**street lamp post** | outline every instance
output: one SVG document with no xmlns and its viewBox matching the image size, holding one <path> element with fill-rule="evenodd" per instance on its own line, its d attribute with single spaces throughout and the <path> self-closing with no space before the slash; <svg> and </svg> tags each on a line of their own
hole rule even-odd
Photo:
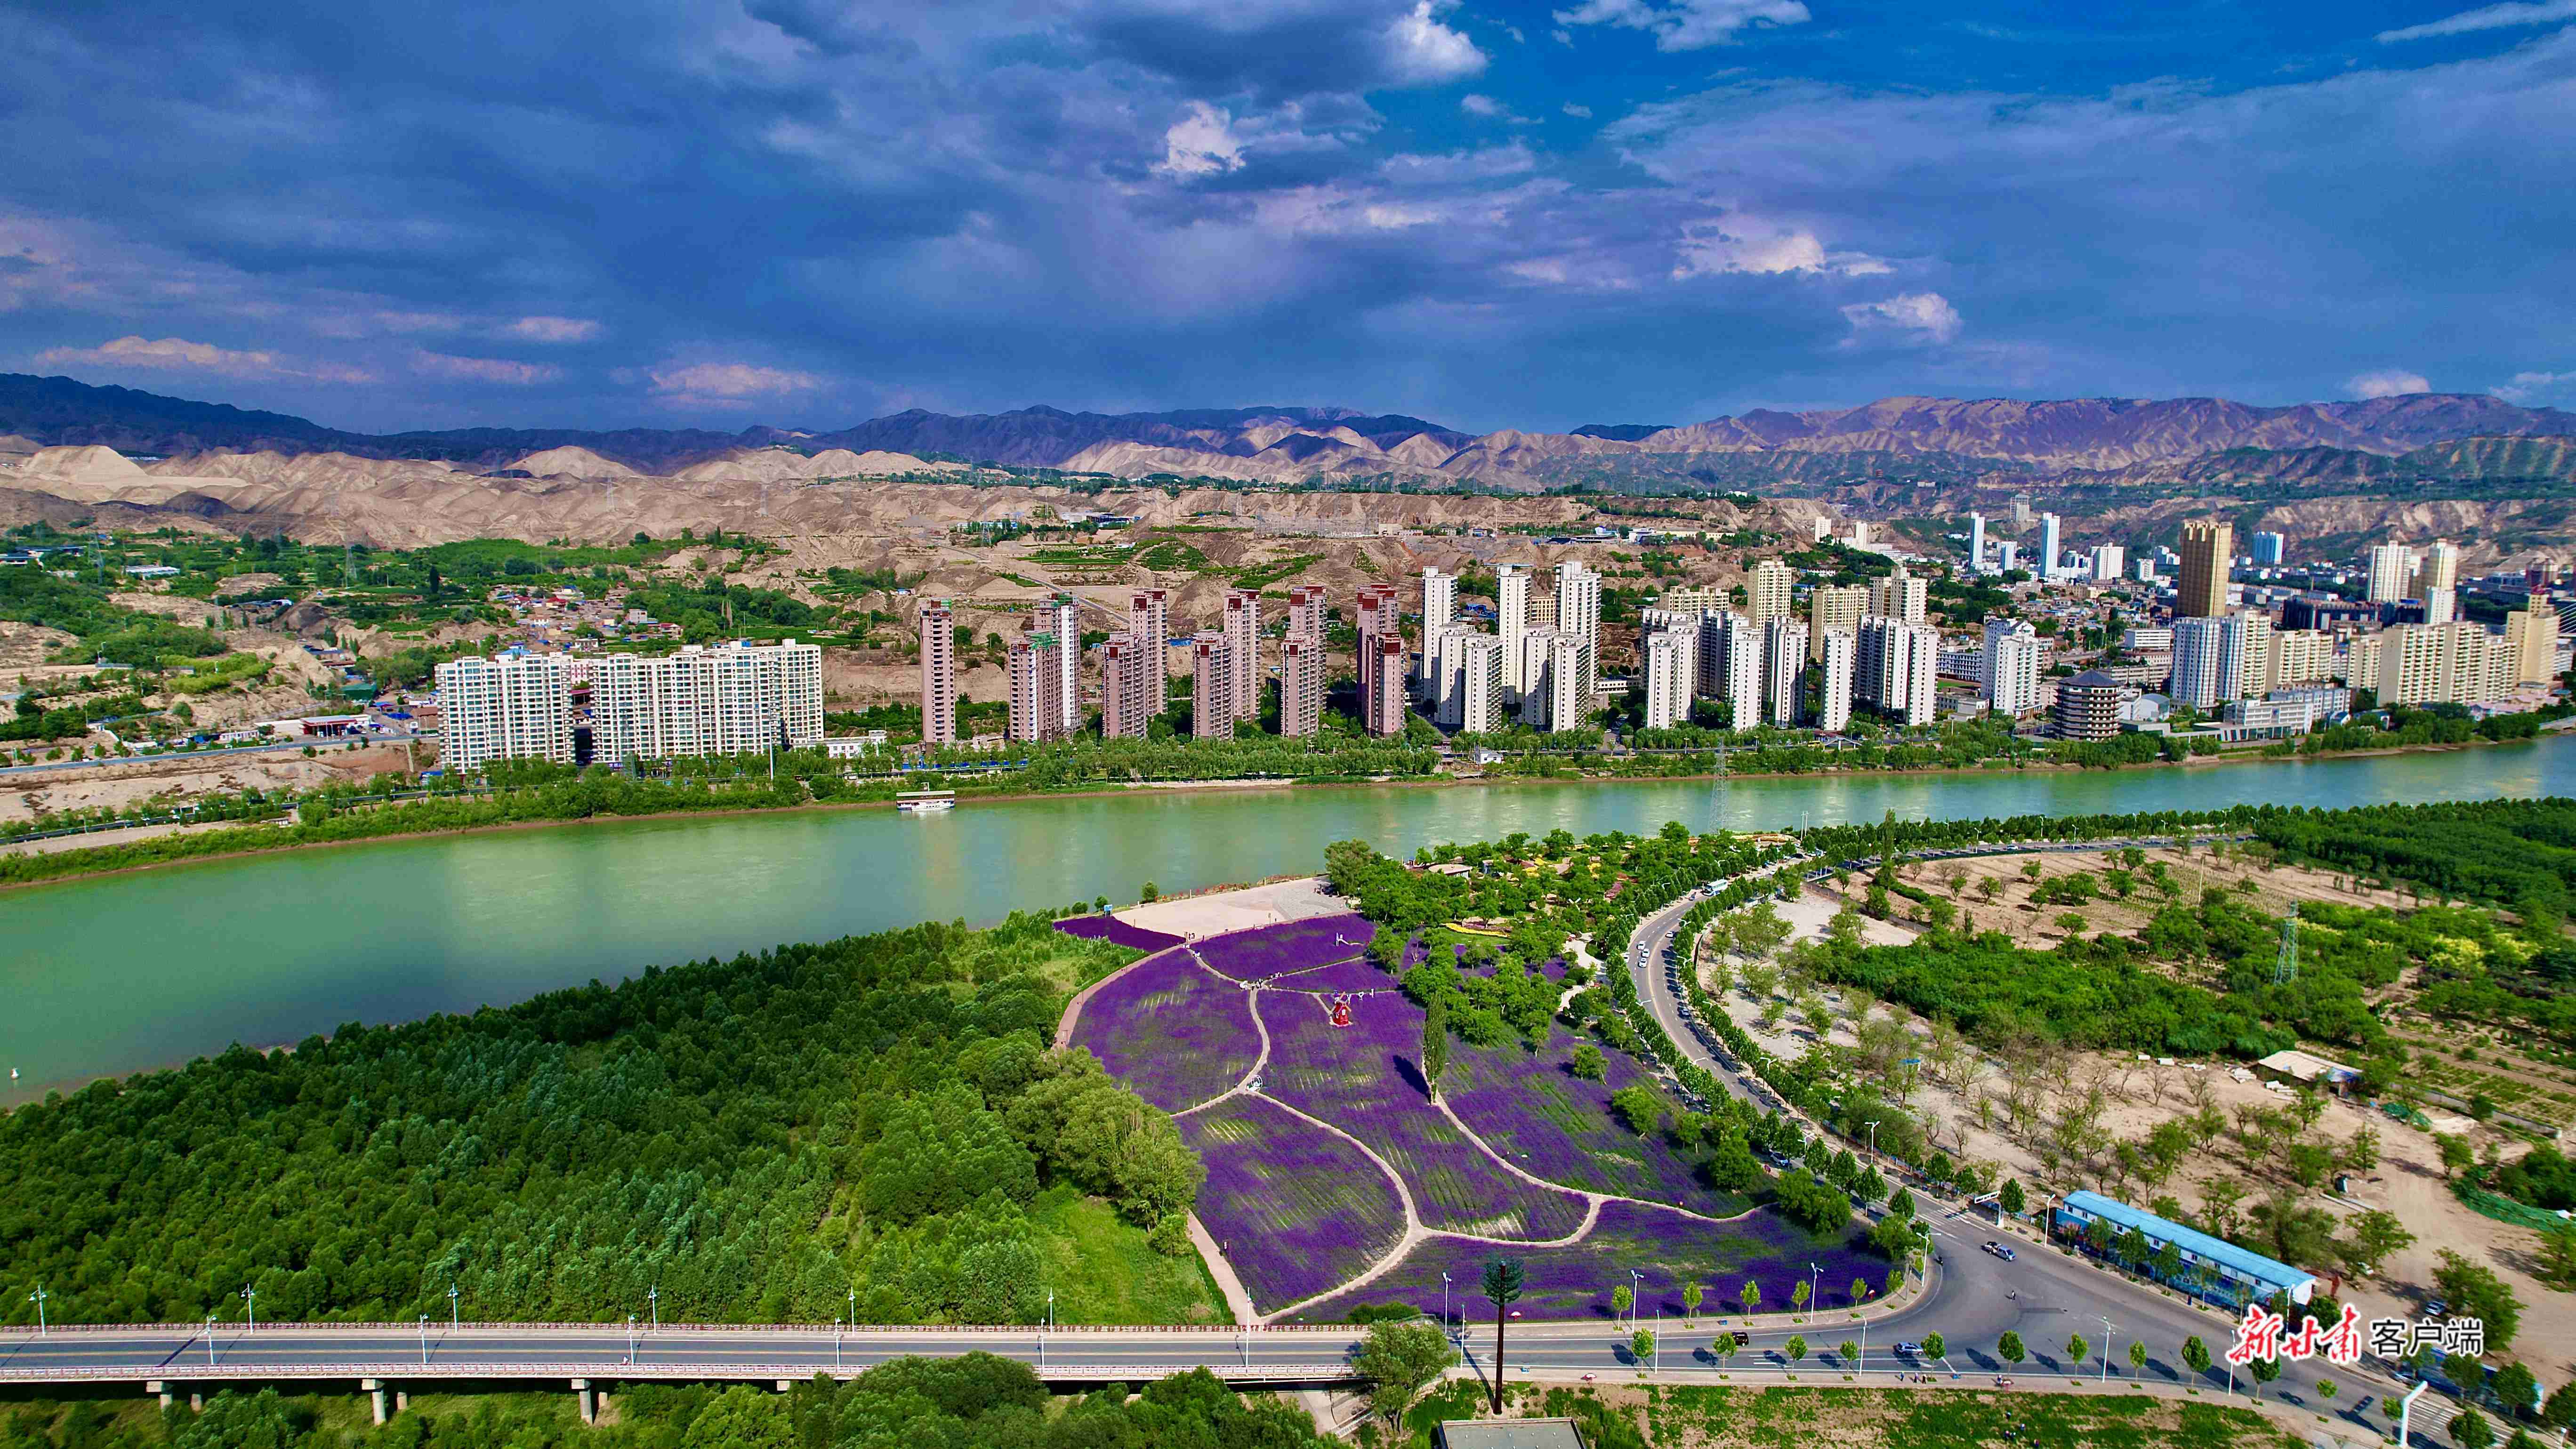
<svg viewBox="0 0 2576 1449">
<path fill-rule="evenodd" d="M 648 1304 L 651 1314 L 651 1331 L 658 1334 L 658 1283 L 648 1288 Z"/>
<path fill-rule="evenodd" d="M 1631 1324 L 1632 1333 L 1637 1323 L 1637 1314 L 1642 1294 L 1642 1276 L 1637 1270 L 1629 1270 L 1632 1281 Z"/>
<path fill-rule="evenodd" d="M 1808 1305 L 1811 1310 L 1817 1306 L 1820 1277 L 1820 1266 L 1811 1260 L 1811 1291 Z"/>
<path fill-rule="evenodd" d="M 419 1315 L 419 1332 L 420 1338 L 421 1360 L 425 1368 L 429 1363 L 429 1347 L 427 1341 L 427 1324 L 429 1320 L 429 1315 L 425 1314 Z"/>
<path fill-rule="evenodd" d="M 1443 1302 L 1442 1325 L 1444 1337 L 1454 1337 L 1451 1324 L 1451 1274 L 1444 1269 L 1441 1275 L 1443 1284 Z"/>
<path fill-rule="evenodd" d="M 28 1298 L 35 1304 L 39 1319 L 39 1337 L 47 1336 L 48 1331 L 45 1306 L 48 1295 L 41 1282 Z"/>
<path fill-rule="evenodd" d="M 627 1361 L 630 1367 L 635 1364 L 637 1351 L 636 1336 L 636 1315 L 630 1313 L 628 1317 L 627 1331 L 628 1343 L 628 1357 Z"/>
<path fill-rule="evenodd" d="M 2106 1385 L 2112 1356 L 2111 1350 L 2115 1341 L 2116 1328 L 2106 1316 L 2100 1316 L 2100 1321 L 2104 1324 L 2105 1338 L 2103 1353 L 2104 1368 L 2101 1381 Z"/>
<path fill-rule="evenodd" d="M 240 1294 L 246 1306 L 246 1331 L 255 1334 L 256 1329 L 255 1312 L 255 1303 L 256 1293 L 254 1288 L 246 1286 Z"/>
<path fill-rule="evenodd" d="M 451 1332 L 455 1331 L 459 1328 L 458 1308 L 459 1290 L 452 1282 L 447 1294 L 450 1300 L 451 1308 Z"/>
<path fill-rule="evenodd" d="M 213 1368 L 216 1364 L 216 1346 L 215 1335 L 216 1315 L 210 1312 L 206 1321 L 206 1339 L 209 1367 Z"/>
<path fill-rule="evenodd" d="M 842 1335 L 842 1321 L 840 1317 L 836 1316 L 834 1324 L 834 1368 L 836 1375 L 842 1367 L 841 1345 Z"/>
<path fill-rule="evenodd" d="M 1880 1125 L 1878 1121 L 1873 1120 L 1866 1122 L 1868 1150 L 1874 1159 L 1876 1155 L 1874 1143 L 1875 1130 Z"/>
</svg>

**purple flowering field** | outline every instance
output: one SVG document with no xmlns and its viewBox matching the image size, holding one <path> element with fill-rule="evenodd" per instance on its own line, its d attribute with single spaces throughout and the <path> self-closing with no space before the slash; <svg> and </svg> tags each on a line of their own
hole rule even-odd
<svg viewBox="0 0 2576 1449">
<path fill-rule="evenodd" d="M 1363 958 L 1296 971 L 1274 980 L 1267 989 L 1321 994 L 1400 991 L 1400 980 L 1388 975 L 1367 959 Z"/>
<path fill-rule="evenodd" d="M 1195 1210 L 1261 1311 L 1267 1312 L 1328 1290 L 1365 1270 L 1394 1245 L 1404 1230 L 1401 1202 L 1384 1173 L 1351 1144 L 1261 1098 L 1238 1097 L 1179 1120 L 1184 1136 L 1209 1170 Z"/>
<path fill-rule="evenodd" d="M 1508 1173 L 1435 1108 L 1424 1094 L 1417 1063 L 1423 1012 L 1400 995 L 1389 993 L 1354 1000 L 1352 1026 L 1336 1029 L 1319 1001 L 1276 996 L 1265 999 L 1262 1014 L 1272 1036 L 1272 1054 L 1264 1076 L 1264 1092 L 1352 1133 L 1398 1167 L 1427 1226 L 1492 1236 L 1537 1239 L 1561 1237 L 1580 1224 L 1584 1206 L 1578 1197 L 1529 1184 Z"/>
<path fill-rule="evenodd" d="M 1634 1083 L 1654 1081 L 1625 1054 L 1606 1050 L 1607 1080 L 1597 1083 L 1574 1076 L 1567 1068 L 1576 1042 L 1568 1033 L 1552 1029 L 1548 1046 L 1533 1054 L 1515 1045 L 1488 1049 L 1454 1042 L 1447 1100 L 1459 1119 L 1497 1150 L 1537 1176 L 1579 1188 L 1670 1203 L 1715 1216 L 1730 1216 L 1750 1205 L 1746 1199 L 1714 1189 L 1655 1132 L 1634 1134 L 1609 1108 L 1611 1094 Z"/>
<path fill-rule="evenodd" d="M 1054 924 L 1055 929 L 1070 936 L 1084 939 L 1105 940 L 1116 945 L 1152 952 L 1163 950 L 1182 943 L 1181 937 L 1131 925 L 1110 914 L 1060 918 Z"/>
<path fill-rule="evenodd" d="M 1278 924 L 1209 938 L 1198 943 L 1199 954 L 1212 968 L 1237 979 L 1256 980 L 1359 956 L 1375 932 L 1375 926 L 1362 916 L 1345 914 Z"/>
<path fill-rule="evenodd" d="M 1144 959 L 1110 980 L 1083 1005 L 1070 1044 L 1089 1048 L 1108 1071 L 1162 1110 L 1178 1112 L 1223 1093 L 1238 1082 L 1258 1058 L 1259 1040 L 1246 991 L 1197 967 L 1186 951 L 1174 950 Z"/>
<path fill-rule="evenodd" d="M 1564 1248 L 1513 1250 L 1441 1237 L 1420 1244 L 1389 1272 L 1361 1288 L 1317 1304 L 1293 1321 L 1335 1322 L 1362 1305 L 1407 1304 L 1438 1314 L 1442 1301 L 1441 1271 L 1452 1275 L 1451 1311 L 1474 1321 L 1491 1320 L 1493 1306 L 1475 1293 L 1485 1262 L 1496 1256 L 1517 1256 L 1525 1266 L 1527 1291 L 1514 1307 L 1530 1320 L 1610 1317 L 1612 1290 L 1634 1270 L 1645 1275 L 1639 1308 L 1650 1318 L 1660 1304 L 1666 1318 L 1682 1317 L 1681 1287 L 1694 1279 L 1705 1288 L 1702 1318 L 1738 1311 L 1737 1292 L 1748 1277 L 1759 1284 L 1763 1311 L 1787 1309 L 1795 1282 L 1808 1278 L 1810 1262 L 1817 1266 L 1821 1305 L 1829 1309 L 1846 1305 L 1853 1278 L 1881 1288 L 1889 1265 L 1884 1259 L 1833 1237 L 1813 1238 L 1769 1211 L 1732 1223 L 1709 1224 L 1648 1205 L 1611 1202 L 1586 1240 Z"/>
</svg>

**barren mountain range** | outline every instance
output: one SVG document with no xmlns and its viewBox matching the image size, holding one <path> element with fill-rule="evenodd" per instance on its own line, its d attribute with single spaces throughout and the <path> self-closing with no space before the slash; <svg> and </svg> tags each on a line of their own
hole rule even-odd
<svg viewBox="0 0 2576 1449">
<path fill-rule="evenodd" d="M 812 456 L 836 450 L 1140 478 L 1163 474 L 1269 483 L 1470 484 L 1524 492 L 1577 483 L 1641 491 L 1775 479 L 1822 482 L 1890 475 L 1942 478 L 1999 474 L 2150 473 L 2237 450 L 2308 454 L 2286 464 L 2311 476 L 2340 468 L 2363 479 L 2378 460 L 2472 439 L 2557 439 L 2554 447 L 2518 449 L 2517 463 L 2563 472 L 2576 448 L 2576 413 L 2516 406 L 2487 395 L 2420 394 L 2355 402 L 2258 407 L 2221 399 L 2032 401 L 1893 398 L 1846 409 L 1751 413 L 1681 426 L 1595 425 L 1564 434 L 1505 430 L 1476 436 L 1413 417 L 1304 406 L 1105 415 L 1040 407 L 960 417 L 915 409 L 832 431 L 756 426 L 732 434 L 695 430 L 475 429 L 383 435 L 352 434 L 296 418 L 49 378 L 0 374 L 0 430 L 43 445 L 104 445 L 131 456 L 274 452 L 443 462 L 478 471 L 548 472 L 575 448 L 640 476 L 670 476 L 780 448 Z"/>
</svg>

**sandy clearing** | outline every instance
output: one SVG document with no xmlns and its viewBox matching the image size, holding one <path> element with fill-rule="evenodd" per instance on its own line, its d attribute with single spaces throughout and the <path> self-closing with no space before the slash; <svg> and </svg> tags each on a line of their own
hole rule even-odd
<svg viewBox="0 0 2576 1449">
<path fill-rule="evenodd" d="M 1303 877 L 1244 887 L 1220 890 L 1131 907 L 1115 912 L 1118 918 L 1138 927 L 1193 938 L 1310 918 L 1348 913 L 1348 903 L 1325 892 L 1323 877 Z"/>
</svg>

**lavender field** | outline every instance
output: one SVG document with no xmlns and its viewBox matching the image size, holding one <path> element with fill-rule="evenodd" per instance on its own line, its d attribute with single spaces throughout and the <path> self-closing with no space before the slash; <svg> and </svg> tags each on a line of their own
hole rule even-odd
<svg viewBox="0 0 2576 1449">
<path fill-rule="evenodd" d="M 1713 1216 L 1730 1216 L 1750 1206 L 1746 1199 L 1709 1187 L 1658 1133 L 1633 1133 L 1608 1108 L 1612 1093 L 1651 1078 L 1625 1055 L 1608 1051 L 1606 1080 L 1593 1083 L 1568 1071 L 1575 1040 L 1562 1030 L 1552 1030 L 1547 1047 L 1533 1054 L 1515 1046 L 1488 1049 L 1455 1043 L 1446 1099 L 1458 1118 L 1498 1151 L 1537 1176 L 1582 1189 L 1669 1203 Z"/>
<path fill-rule="evenodd" d="M 1578 1197 L 1529 1184 L 1504 1170 L 1426 1098 L 1417 1063 L 1423 1013 L 1400 994 L 1379 994 L 1356 1000 L 1351 1027 L 1334 1028 L 1319 1001 L 1266 994 L 1261 1009 L 1272 1038 L 1272 1054 L 1264 1076 L 1264 1092 L 1350 1132 L 1397 1166 L 1426 1226 L 1498 1237 L 1542 1239 L 1561 1237 L 1579 1225 L 1585 1207 Z"/>
<path fill-rule="evenodd" d="M 1613 1291 L 1634 1270 L 1645 1276 L 1638 1302 L 1643 1315 L 1683 1316 L 1682 1286 L 1696 1280 L 1705 1288 L 1702 1318 L 1735 1312 L 1739 1288 L 1748 1278 L 1759 1283 L 1764 1310 L 1786 1309 L 1795 1283 L 1807 1279 L 1814 1263 L 1825 1309 L 1845 1306 L 1855 1277 L 1880 1287 L 1890 1264 L 1852 1242 L 1811 1237 L 1768 1211 L 1726 1224 L 1706 1223 L 1649 1205 L 1611 1202 L 1586 1240 L 1563 1248 L 1508 1249 L 1442 1237 L 1423 1242 L 1387 1273 L 1364 1287 L 1314 1305 L 1289 1321 L 1335 1322 L 1362 1305 L 1405 1304 L 1440 1312 L 1444 1269 L 1454 1279 L 1452 1310 L 1474 1320 L 1490 1320 L 1493 1306 L 1472 1294 L 1485 1262 L 1496 1256 L 1517 1256 L 1526 1269 L 1527 1290 L 1516 1308 L 1528 1319 L 1610 1318 Z"/>
<path fill-rule="evenodd" d="M 1258 1059 L 1259 1041 L 1246 990 L 1195 965 L 1186 950 L 1171 950 L 1140 962 L 1110 980 L 1084 1004 L 1072 1035 L 1072 1044 L 1090 1049 L 1110 1074 L 1124 1081 L 1155 1106 L 1174 1112 L 1186 1110 L 1233 1087 Z"/>
<path fill-rule="evenodd" d="M 1270 990 L 1325 994 L 1359 992 L 1383 992 L 1400 990 L 1400 982 L 1366 959 L 1334 963 L 1292 972 L 1269 983 Z"/>
<path fill-rule="evenodd" d="M 1401 1201 L 1381 1170 L 1347 1142 L 1258 1097 L 1237 1097 L 1181 1120 L 1184 1136 L 1205 1162 L 1209 1173 L 1195 1210 L 1263 1313 L 1328 1290 L 1362 1272 L 1393 1247 L 1404 1231 Z"/>
<path fill-rule="evenodd" d="M 1237 979 L 1256 980 L 1359 956 L 1375 933 L 1373 924 L 1358 915 L 1339 915 L 1286 923 L 1205 939 L 1196 948 L 1210 967 Z"/>
<path fill-rule="evenodd" d="M 1055 929 L 1070 936 L 1084 939 L 1105 940 L 1113 944 L 1149 952 L 1160 951 L 1182 943 L 1180 937 L 1131 925 L 1110 914 L 1062 918 L 1054 923 Z"/>
</svg>

